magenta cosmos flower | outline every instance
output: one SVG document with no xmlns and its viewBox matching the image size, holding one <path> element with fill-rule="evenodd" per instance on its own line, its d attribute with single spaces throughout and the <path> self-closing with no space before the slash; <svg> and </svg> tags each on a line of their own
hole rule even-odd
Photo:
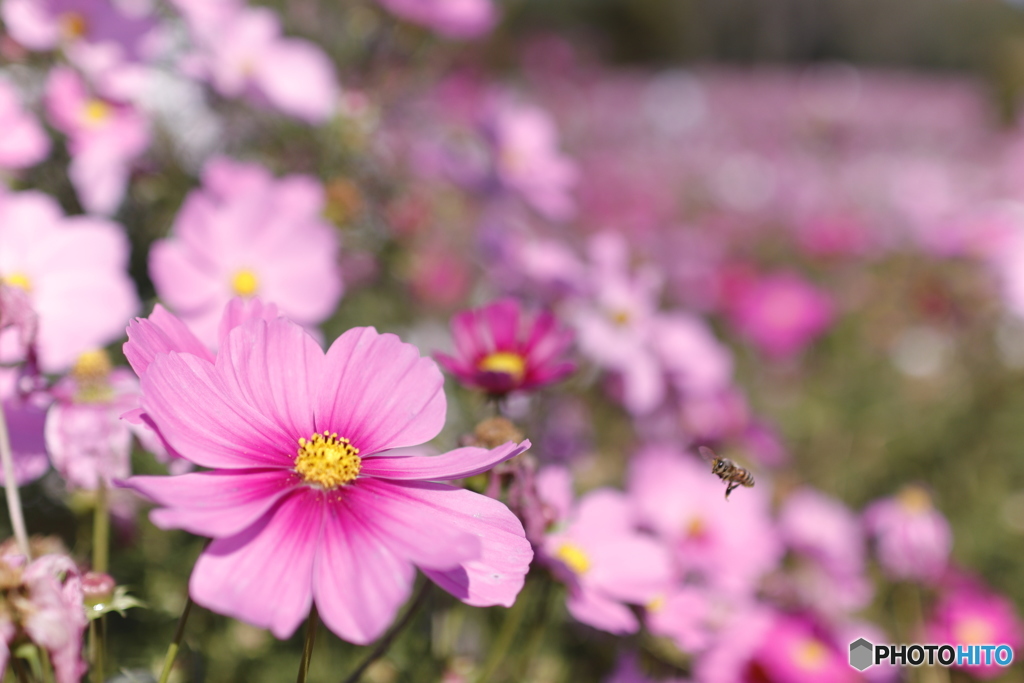
<svg viewBox="0 0 1024 683">
<path fill-rule="evenodd" d="M 558 381 L 574 371 L 575 365 L 563 357 L 573 340 L 573 332 L 559 327 L 553 314 L 547 311 L 534 316 L 526 316 L 515 299 L 503 299 L 482 308 L 464 311 L 452 317 L 451 328 L 457 352 L 456 357 L 441 353 L 434 354 L 439 363 L 465 385 L 482 389 L 493 395 L 501 396 L 515 390 L 531 390 Z"/>
<path fill-rule="evenodd" d="M 941 597 L 925 627 L 926 642 L 966 645 L 1004 644 L 1016 649 L 1020 647 L 1022 630 L 1012 602 L 969 582 L 965 582 Z M 973 677 L 984 680 L 996 677 L 1005 672 L 1005 668 L 994 664 L 984 665 L 982 659 L 978 666 L 960 667 L 970 673 Z"/>
<path fill-rule="evenodd" d="M 893 578 L 933 582 L 939 579 L 947 568 L 953 542 L 953 536 L 948 521 L 933 505 L 930 495 L 920 486 L 910 484 L 893 497 L 874 502 L 863 512 L 866 527 L 875 540 L 877 556 L 885 572 Z"/>
<path fill-rule="evenodd" d="M 337 263 L 338 239 L 335 231 L 322 218 L 325 201 L 322 185 L 311 177 L 295 175 L 277 180 L 261 166 L 218 158 L 207 163 L 202 175 L 204 189 L 190 193 L 177 217 L 170 237 L 155 244 L 150 252 L 149 267 L 160 298 L 191 327 L 202 342 L 211 347 L 216 343 L 218 326 L 224 306 L 235 296 L 254 297 L 276 304 L 284 315 L 303 325 L 317 325 L 333 311 L 344 288 Z"/>
<path fill-rule="evenodd" d="M 533 554 L 520 521 L 500 502 L 441 482 L 477 474 L 526 450 L 530 443 L 508 443 L 496 449 L 462 448 L 439 456 L 387 455 L 388 450 L 422 444 L 438 435 L 444 423 L 446 408 L 442 376 L 433 360 L 421 357 L 415 347 L 371 328 L 353 328 L 336 340 L 326 354 L 303 328 L 285 319 L 248 320 L 228 333 L 215 360 L 183 352 L 156 353 L 141 375 L 142 411 L 176 453 L 211 471 L 168 477 L 133 477 L 127 484 L 165 507 L 151 513 L 154 523 L 164 528 L 180 528 L 215 539 L 196 563 L 189 590 L 197 604 L 271 630 L 279 638 L 290 636 L 315 603 L 325 624 L 342 639 L 365 644 L 382 633 L 411 592 L 416 566 L 443 588 L 471 606 L 511 605 L 522 586 Z"/>
</svg>

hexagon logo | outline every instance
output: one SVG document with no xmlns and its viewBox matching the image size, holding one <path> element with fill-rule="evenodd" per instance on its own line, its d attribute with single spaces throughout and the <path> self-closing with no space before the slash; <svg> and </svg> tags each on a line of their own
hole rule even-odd
<svg viewBox="0 0 1024 683">
<path fill-rule="evenodd" d="M 850 665 L 859 671 L 863 671 L 873 665 L 873 645 L 863 637 L 850 644 L 850 648 L 849 661 Z"/>
</svg>

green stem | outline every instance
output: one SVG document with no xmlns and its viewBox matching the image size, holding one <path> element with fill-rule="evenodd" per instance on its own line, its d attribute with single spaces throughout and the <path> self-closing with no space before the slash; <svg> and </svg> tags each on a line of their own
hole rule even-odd
<svg viewBox="0 0 1024 683">
<path fill-rule="evenodd" d="M 89 646 L 92 666 L 91 675 L 93 683 L 103 683 L 104 680 L 103 641 L 99 625 L 99 620 L 91 620 L 89 623 Z"/>
<path fill-rule="evenodd" d="M 105 482 L 101 481 L 96 491 L 93 532 L 93 570 L 100 573 L 107 573 L 109 564 L 110 526 L 110 519 L 108 501 L 108 491 Z"/>
<path fill-rule="evenodd" d="M 501 629 L 491 646 L 490 651 L 479 674 L 475 680 L 479 683 L 489 683 L 492 679 L 494 673 L 504 660 L 505 656 L 510 649 L 523 622 L 527 609 L 524 589 L 504 619 Z"/>
<path fill-rule="evenodd" d="M 28 562 L 32 560 L 18 486 L 16 482 L 12 451 L 2 405 L 0 405 L 0 462 L 4 476 L 4 485 L 7 504 L 12 527 L 19 549 Z"/>
<path fill-rule="evenodd" d="M 55 683 L 55 678 L 52 664 L 50 660 L 49 653 L 43 650 L 40 650 L 40 657 L 43 674 L 43 680 L 47 683 Z"/>
<path fill-rule="evenodd" d="M 303 652 L 297 679 L 297 683 L 305 683 L 311 659 L 318 622 L 318 616 L 315 602 L 311 607 L 307 622 L 307 626 L 304 645 Z"/>
<path fill-rule="evenodd" d="M 163 668 L 159 679 L 159 683 L 167 683 L 184 635 L 185 628 L 193 603 L 192 598 L 188 596 L 184 607 L 182 613 L 179 618 L 175 633 L 166 653 Z"/>
<path fill-rule="evenodd" d="M 18 683 L 30 683 L 29 674 L 25 669 L 24 663 L 21 662 L 20 659 L 12 655 L 10 662 L 13 671 L 17 679 Z"/>
<path fill-rule="evenodd" d="M 411 621 L 413 616 L 424 602 L 432 585 L 430 581 L 424 580 L 411 604 L 401 619 L 397 622 L 380 638 L 372 651 L 349 676 L 344 679 L 343 683 L 357 683 L 362 675 L 370 665 L 383 655 L 397 636 Z"/>
</svg>

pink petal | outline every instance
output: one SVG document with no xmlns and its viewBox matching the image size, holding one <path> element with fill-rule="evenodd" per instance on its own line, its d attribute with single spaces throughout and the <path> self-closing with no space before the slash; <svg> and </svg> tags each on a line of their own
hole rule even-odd
<svg viewBox="0 0 1024 683">
<path fill-rule="evenodd" d="M 284 495 L 297 487 L 295 475 L 283 469 L 243 471 L 229 470 L 184 474 L 179 476 L 136 476 L 119 483 L 166 507 L 153 510 L 149 516 L 156 526 L 163 529 L 179 528 L 201 536 L 220 538 L 238 533 L 254 523 Z"/>
<path fill-rule="evenodd" d="M 348 497 L 343 496 L 326 507 L 325 525 L 314 568 L 313 590 L 320 616 L 326 625 L 341 638 L 357 644 L 367 644 L 381 634 L 392 621 L 399 607 L 409 597 L 414 579 L 414 568 L 410 562 L 398 556 L 363 520 L 373 515 L 373 508 L 352 505 Z"/>
<path fill-rule="evenodd" d="M 276 305 L 272 303 L 263 303 L 259 298 L 245 299 L 241 297 L 234 297 L 228 303 L 221 316 L 218 338 L 218 346 L 224 346 L 228 335 L 232 330 L 250 320 L 259 319 L 270 321 L 280 316 Z"/>
<path fill-rule="evenodd" d="M 283 432 L 281 427 L 250 406 L 239 403 L 210 363 L 191 355 L 171 353 L 156 357 L 141 380 L 143 409 L 167 443 L 184 458 L 204 467 L 234 469 L 260 467 L 291 467 L 297 446 L 296 438 Z"/>
<path fill-rule="evenodd" d="M 500 350 L 514 350 L 518 348 L 518 333 L 520 313 L 519 303 L 513 299 L 502 299 L 482 309 L 482 314 L 492 339 L 494 348 Z"/>
<path fill-rule="evenodd" d="M 175 351 L 192 354 L 212 363 L 215 357 L 199 340 L 180 319 L 169 312 L 160 304 L 156 304 L 153 311 L 147 319 L 138 318 L 131 321 L 127 329 L 128 340 L 123 347 L 125 356 L 137 375 L 141 376 L 155 357 L 159 354 Z"/>
<path fill-rule="evenodd" d="M 197 561 L 190 580 L 190 593 L 196 603 L 212 610 L 270 630 L 278 638 L 288 638 L 310 611 L 313 597 L 312 583 L 314 560 L 324 524 L 325 494 L 306 487 L 289 496 L 256 523 L 237 535 L 214 540 Z"/>
<path fill-rule="evenodd" d="M 432 359 L 421 357 L 415 346 L 401 342 L 396 335 L 380 334 L 373 328 L 353 328 L 337 339 L 327 352 L 322 388 L 316 403 L 316 424 L 318 430 L 328 429 L 348 438 L 361 450 L 364 457 L 388 449 L 421 444 L 434 438 L 443 427 L 446 409 L 442 375 Z"/>
<path fill-rule="evenodd" d="M 213 265 L 195 257 L 189 247 L 183 240 L 166 239 L 155 242 L 150 250 L 149 261 L 150 274 L 159 296 L 175 311 L 193 313 L 215 307 L 222 291 L 226 289 L 222 272 Z"/>
<path fill-rule="evenodd" d="M 217 373 L 238 401 L 254 408 L 255 412 L 272 420 L 274 424 L 280 425 L 292 441 L 284 445 L 296 451 L 298 437 L 310 438 L 315 431 L 313 400 L 317 383 L 324 373 L 324 353 L 314 339 L 300 326 L 284 318 L 276 318 L 268 322 L 258 318 L 232 330 L 216 358 Z"/>
<path fill-rule="evenodd" d="M 454 342 L 459 356 L 470 362 L 475 362 L 478 356 L 482 355 L 490 350 L 480 337 L 477 321 L 477 313 L 473 309 L 456 314 L 450 322 Z"/>
<path fill-rule="evenodd" d="M 473 447 L 460 448 L 437 456 L 380 456 L 363 459 L 361 474 L 365 476 L 379 477 L 398 480 L 454 480 L 479 474 L 526 451 L 532 444 L 527 440 L 520 444 L 508 442 L 497 448 L 491 450 Z"/>
<path fill-rule="evenodd" d="M 533 552 L 520 521 L 504 504 L 482 495 L 443 484 L 419 482 L 393 482 L 397 486 L 401 486 L 408 495 L 417 499 L 425 506 L 424 514 L 436 515 L 452 527 L 470 532 L 479 537 L 482 543 L 482 552 L 479 559 L 463 563 L 460 568 L 444 571 L 425 569 L 424 573 L 442 588 L 466 603 L 475 606 L 512 605 L 521 588 L 533 557 Z"/>
<path fill-rule="evenodd" d="M 337 104 L 339 93 L 332 64 L 325 54 L 313 44 L 306 41 L 291 39 L 276 39 L 259 65 L 259 71 L 256 77 L 261 90 L 274 105 L 285 112 L 313 123 L 323 122 L 332 114 Z"/>
<path fill-rule="evenodd" d="M 576 619 L 581 622 L 602 630 L 617 634 L 624 634 L 635 633 L 639 628 L 639 623 L 629 608 L 594 591 L 579 589 L 570 593 L 566 602 L 566 606 L 570 614 Z"/>
</svg>

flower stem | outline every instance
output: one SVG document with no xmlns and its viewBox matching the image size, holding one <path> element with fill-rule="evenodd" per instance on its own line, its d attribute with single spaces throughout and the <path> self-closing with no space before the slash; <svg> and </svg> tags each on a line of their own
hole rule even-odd
<svg viewBox="0 0 1024 683">
<path fill-rule="evenodd" d="M 159 679 L 159 683 L 167 683 L 181 643 L 183 639 L 185 627 L 193 604 L 191 597 L 187 596 L 186 602 L 178 622 L 175 633 L 166 653 L 163 668 Z"/>
<path fill-rule="evenodd" d="M 519 595 L 515 603 L 505 616 L 501 629 L 492 644 L 487 658 L 475 680 L 479 683 L 486 683 L 491 680 L 493 674 L 501 664 L 509 650 L 524 620 L 527 611 L 525 588 Z"/>
<path fill-rule="evenodd" d="M 311 607 L 307 622 L 307 626 L 303 651 L 297 678 L 297 683 L 305 683 L 312 654 L 318 622 L 318 615 L 315 602 Z"/>
<path fill-rule="evenodd" d="M 6 422 L 3 411 L 2 404 L 0 404 L 0 461 L 2 465 L 5 482 L 4 486 L 8 509 L 14 534 L 20 551 L 25 557 L 27 562 L 31 560 L 31 555 L 18 486 L 16 482 L 12 451 Z"/>
<path fill-rule="evenodd" d="M 344 679 L 343 683 L 357 683 L 368 667 L 385 653 L 399 633 L 411 622 L 412 618 L 425 601 L 432 583 L 424 580 L 407 611 L 378 641 L 371 652 L 348 677 Z"/>
<path fill-rule="evenodd" d="M 89 623 L 89 644 L 92 663 L 91 676 L 93 683 L 103 683 L 104 679 L 104 645 L 100 620 L 91 620 Z"/>
<path fill-rule="evenodd" d="M 110 522 L 108 499 L 108 492 L 106 484 L 102 479 L 96 491 L 93 532 L 93 570 L 100 573 L 107 573 L 109 564 Z"/>
</svg>

